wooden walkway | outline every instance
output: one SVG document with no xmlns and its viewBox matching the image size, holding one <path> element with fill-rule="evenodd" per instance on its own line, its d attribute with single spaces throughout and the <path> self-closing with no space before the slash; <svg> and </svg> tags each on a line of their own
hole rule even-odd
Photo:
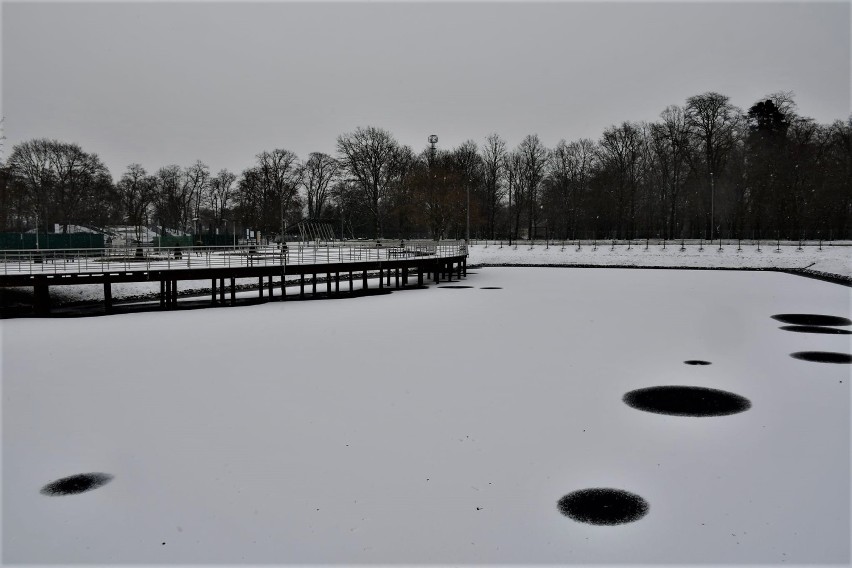
<svg viewBox="0 0 852 568">
<path fill-rule="evenodd" d="M 407 286 L 415 277 L 418 285 L 423 285 L 425 277 L 437 283 L 455 274 L 459 277 L 466 275 L 466 248 L 464 243 L 444 243 L 437 244 L 415 244 L 396 247 L 333 247 L 317 247 L 306 255 L 304 246 L 298 251 L 290 250 L 286 256 L 255 249 L 228 249 L 228 260 L 205 249 L 183 249 L 177 257 L 170 257 L 165 265 L 163 260 L 169 251 L 147 249 L 142 255 L 104 261 L 110 257 L 105 251 L 85 251 L 85 257 L 72 257 L 65 251 L 40 251 L 41 257 L 24 256 L 22 251 L 1 251 L 6 262 L 0 278 L 0 288 L 17 287 L 33 287 L 35 314 L 44 315 L 50 314 L 50 287 L 89 284 L 102 284 L 105 310 L 109 313 L 113 311 L 112 284 L 132 282 L 160 282 L 159 303 L 164 310 L 177 307 L 178 281 L 209 280 L 211 284 L 211 305 L 234 305 L 236 301 L 236 279 L 257 278 L 260 298 L 273 296 L 273 278 L 280 277 L 281 301 L 286 299 L 286 286 L 299 285 L 299 298 L 304 298 L 306 286 L 316 295 L 318 277 L 325 277 L 326 294 L 354 293 L 353 281 L 361 279 L 361 290 L 368 290 L 368 273 L 379 274 L 379 288 L 390 287 L 392 278 L 397 288 Z M 32 267 L 22 271 L 22 265 Z M 235 256 L 242 250 L 243 256 Z"/>
</svg>

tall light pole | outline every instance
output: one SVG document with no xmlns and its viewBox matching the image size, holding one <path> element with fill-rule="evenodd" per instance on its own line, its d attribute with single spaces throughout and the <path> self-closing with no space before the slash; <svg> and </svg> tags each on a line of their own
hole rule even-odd
<svg viewBox="0 0 852 568">
<path fill-rule="evenodd" d="M 467 249 L 469 245 L 470 237 L 470 186 L 472 181 L 469 177 L 466 187 L 466 237 L 465 244 Z"/>
<path fill-rule="evenodd" d="M 438 141 L 438 135 L 433 134 L 428 137 L 428 141 L 431 146 L 430 151 L 429 172 L 429 176 L 430 190 L 432 195 L 429 199 L 434 199 L 434 194 L 435 190 L 434 185 L 434 179 L 435 175 L 434 170 L 434 164 L 436 153 L 436 145 Z M 440 240 L 440 235 L 434 235 L 437 236 Z"/>
</svg>

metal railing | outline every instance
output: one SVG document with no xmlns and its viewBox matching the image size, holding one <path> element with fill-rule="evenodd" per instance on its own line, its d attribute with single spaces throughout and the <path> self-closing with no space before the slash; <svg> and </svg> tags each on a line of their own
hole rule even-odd
<svg viewBox="0 0 852 568">
<path fill-rule="evenodd" d="M 36 250 L 0 250 L 1 274 L 58 274 L 147 271 L 154 270 L 255 267 L 291 265 L 322 264 L 397 260 L 424 257 L 442 258 L 464 255 L 468 252 L 463 241 L 429 241 L 405 242 L 393 241 L 397 243 L 317 244 L 289 243 L 284 250 L 278 245 L 252 245 L 193 247 L 164 247 L 138 246 L 123 248 Z"/>
</svg>

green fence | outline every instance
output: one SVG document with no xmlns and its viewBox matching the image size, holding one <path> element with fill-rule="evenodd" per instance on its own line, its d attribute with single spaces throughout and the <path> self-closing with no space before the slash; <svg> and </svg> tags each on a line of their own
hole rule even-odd
<svg viewBox="0 0 852 568">
<path fill-rule="evenodd" d="M 152 245 L 156 247 L 189 247 L 194 245 L 192 236 L 166 236 L 164 237 L 155 237 L 152 241 Z"/>
<path fill-rule="evenodd" d="M 234 244 L 234 235 L 205 235 L 185 236 L 177 236 L 155 237 L 152 241 L 153 246 L 172 247 L 178 246 L 182 247 L 199 246 L 230 246 Z"/>
<path fill-rule="evenodd" d="M 78 233 L 63 234 L 59 233 L 40 233 L 37 238 L 35 233 L 0 233 L 0 249 L 4 250 L 15 249 L 71 249 L 94 248 L 105 248 L 104 234 Z"/>
</svg>

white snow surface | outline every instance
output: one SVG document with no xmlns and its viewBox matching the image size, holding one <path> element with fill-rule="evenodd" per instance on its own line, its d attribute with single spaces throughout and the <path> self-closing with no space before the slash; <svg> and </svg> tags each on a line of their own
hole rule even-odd
<svg viewBox="0 0 852 568">
<path fill-rule="evenodd" d="M 2 320 L 3 562 L 53 564 L 283 564 L 287 563 L 574 564 L 803 564 L 850 563 L 850 366 L 797 361 L 789 353 L 808 350 L 850 352 L 850 336 L 790 333 L 769 316 L 781 313 L 851 314 L 848 287 L 775 272 L 520 268 L 479 268 L 458 284 L 474 288 L 407 290 L 383 296 L 65 319 Z M 730 391 L 750 399 L 751 410 L 730 416 L 695 418 L 644 413 L 621 402 L 626 391 L 657 385 L 695 385 Z M 614 487 L 637 493 L 650 503 L 648 514 L 637 522 L 614 526 L 589 526 L 560 515 L 556 503 L 565 494 L 589 487 Z M 109 485 L 78 495 L 46 497 L 38 489 L 52 480 L 88 471 L 114 475 Z M 683 365 L 688 358 L 712 361 L 705 368 Z"/>
<path fill-rule="evenodd" d="M 806 272 L 852 278 L 852 245 L 819 245 L 811 243 L 801 249 L 796 244 L 786 243 L 777 248 L 775 243 L 762 243 L 760 249 L 753 243 L 739 245 L 735 242 L 724 241 L 720 251 L 718 241 L 713 244 L 693 242 L 686 243 L 681 252 L 681 242 L 675 241 L 666 243 L 665 248 L 658 243 L 635 242 L 629 246 L 621 241 L 613 247 L 611 242 L 601 241 L 595 244 L 584 240 L 579 248 L 576 243 L 561 243 L 547 245 L 541 241 L 533 245 L 522 241 L 509 247 L 507 243 L 472 244 L 469 248 L 469 264 L 500 265 L 547 264 L 560 265 L 707 268 L 797 269 Z"/>
</svg>

